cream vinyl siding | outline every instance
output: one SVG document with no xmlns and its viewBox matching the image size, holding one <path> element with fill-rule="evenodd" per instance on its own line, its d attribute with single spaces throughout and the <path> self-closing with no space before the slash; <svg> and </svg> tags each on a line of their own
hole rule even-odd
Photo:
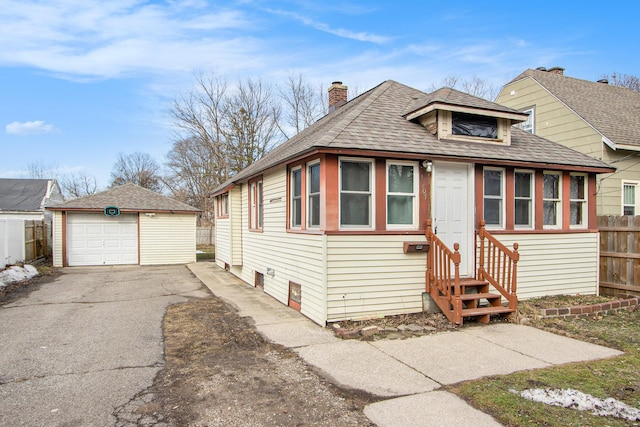
<svg viewBox="0 0 640 427">
<path fill-rule="evenodd" d="M 152 218 L 140 212 L 139 219 L 139 235 L 140 265 L 167 264 L 177 264 L 195 262 L 196 258 L 195 252 L 196 248 L 196 214 L 182 214 L 156 213 Z"/>
<path fill-rule="evenodd" d="M 502 235 L 496 236 L 501 242 L 511 249 L 514 242 L 518 242 L 519 246 L 520 259 L 517 272 L 517 296 L 521 300 L 549 295 L 597 294 L 598 290 L 599 244 L 599 233 L 574 233 L 554 234 L 536 234 Z"/>
<path fill-rule="evenodd" d="M 215 224 L 215 256 L 217 264 L 224 268 L 225 263 L 231 264 L 231 244 L 232 244 L 230 232 L 230 225 L 231 223 L 230 218 L 217 218 Z"/>
<path fill-rule="evenodd" d="M 248 202 L 247 185 L 242 185 L 242 213 L 241 234 L 238 230 L 233 233 L 235 249 L 236 236 L 240 233 L 242 244 L 242 267 L 232 266 L 231 271 L 253 287 L 255 271 L 264 274 L 264 291 L 285 305 L 288 304 L 289 281 L 300 284 L 302 291 L 301 313 L 317 323 L 325 325 L 325 296 L 323 260 L 323 241 L 325 237 L 321 235 L 286 233 L 286 170 L 284 167 L 263 176 L 264 219 L 262 232 L 248 231 Z M 266 273 L 268 268 L 273 269 L 275 273 L 272 277 Z"/>
<path fill-rule="evenodd" d="M 53 240 L 52 244 L 53 258 L 53 267 L 63 267 L 63 253 L 62 216 L 62 211 L 54 211 L 52 223 L 53 227 Z"/>
<path fill-rule="evenodd" d="M 242 265 L 242 236 L 243 232 L 242 225 L 242 190 L 243 186 L 238 186 L 230 190 L 229 199 L 230 233 L 231 265 Z"/>
<path fill-rule="evenodd" d="M 423 241 L 423 236 L 381 235 L 368 236 L 356 235 L 328 235 L 327 244 L 328 322 L 349 319 L 357 319 L 416 312 L 422 312 L 422 294 L 425 289 L 426 254 L 418 253 L 403 254 L 403 241 Z"/>
<path fill-rule="evenodd" d="M 625 160 L 620 160 L 627 156 L 640 153 L 635 153 L 625 150 L 615 151 L 606 146 L 604 161 L 611 164 L 617 168 L 615 175 L 609 174 L 598 175 L 597 180 L 599 184 L 598 191 L 598 215 L 622 215 L 622 181 L 640 181 L 640 157 L 634 156 Z"/>
</svg>

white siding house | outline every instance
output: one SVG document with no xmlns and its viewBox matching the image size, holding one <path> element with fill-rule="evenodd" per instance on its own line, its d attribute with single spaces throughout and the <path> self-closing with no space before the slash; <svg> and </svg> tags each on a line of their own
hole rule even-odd
<svg viewBox="0 0 640 427">
<path fill-rule="evenodd" d="M 595 212 L 596 174 L 614 171 L 602 162 L 511 126 L 528 118 L 521 112 L 447 88 L 427 94 L 389 80 L 349 102 L 338 102 L 335 110 L 229 180 L 213 192 L 216 199 L 216 263 L 252 286 L 257 287 L 318 323 L 419 312 L 429 297 L 426 293 L 426 258 L 433 252 L 426 243 L 427 224 L 433 224 L 437 235 L 450 249 L 460 243 L 462 276 L 471 279 L 477 277 L 476 234 L 483 220 L 493 235 L 507 246 L 519 243 L 518 297 L 525 298 L 549 294 L 597 292 L 598 241 Z M 342 91 L 346 101 L 346 87 L 336 82 L 330 90 Z"/>
</svg>

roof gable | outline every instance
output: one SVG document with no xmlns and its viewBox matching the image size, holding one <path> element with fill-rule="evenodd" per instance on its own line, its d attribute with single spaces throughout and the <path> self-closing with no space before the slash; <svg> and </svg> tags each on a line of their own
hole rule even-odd
<svg viewBox="0 0 640 427">
<path fill-rule="evenodd" d="M 0 179 L 0 211 L 39 211 L 43 208 L 44 200 L 47 196 L 50 180 L 46 179 Z"/>
<path fill-rule="evenodd" d="M 588 81 L 540 70 L 527 69 L 506 85 L 527 78 L 531 78 L 568 107 L 598 132 L 615 145 L 632 146 L 640 148 L 640 94 L 629 89 L 604 83 Z"/>
<path fill-rule="evenodd" d="M 440 140 L 420 124 L 406 119 L 405 114 L 436 100 L 449 103 L 470 104 L 486 111 L 490 108 L 499 113 L 512 114 L 517 117 L 525 116 L 518 111 L 450 89 L 428 94 L 394 81 L 388 80 L 350 101 L 282 144 L 217 188 L 214 195 L 226 191 L 232 184 L 242 182 L 269 169 L 316 150 L 336 152 L 352 151 L 377 152 L 381 156 L 412 155 L 418 158 L 454 158 L 493 162 L 518 162 L 532 164 L 573 166 L 609 172 L 613 169 L 601 161 L 540 137 L 512 127 L 511 146 L 466 141 Z"/>
<path fill-rule="evenodd" d="M 128 183 L 102 192 L 68 201 L 54 206 L 48 209 L 57 210 L 86 210 L 101 211 L 108 206 L 117 206 L 121 211 L 172 212 L 189 212 L 198 213 L 200 210 L 189 205 L 138 186 L 132 183 Z"/>
</svg>

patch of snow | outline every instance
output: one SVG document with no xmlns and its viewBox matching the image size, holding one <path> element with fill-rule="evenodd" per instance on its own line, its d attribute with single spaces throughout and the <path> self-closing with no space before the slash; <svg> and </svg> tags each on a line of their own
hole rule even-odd
<svg viewBox="0 0 640 427">
<path fill-rule="evenodd" d="M 38 275 L 38 272 L 36 268 L 28 264 L 23 267 L 17 266 L 12 266 L 7 269 L 0 272 L 0 287 L 6 286 L 11 283 L 20 281 L 32 278 Z"/>
<path fill-rule="evenodd" d="M 574 389 L 553 389 L 549 388 L 543 389 L 537 388 L 535 389 L 528 389 L 519 393 L 514 390 L 510 390 L 513 394 L 518 394 L 522 397 L 528 400 L 541 403 L 584 411 L 591 411 L 592 415 L 603 416 L 611 416 L 632 421 L 640 421 L 640 409 L 635 408 L 613 398 L 601 399 Z"/>
<path fill-rule="evenodd" d="M 204 251 L 200 250 L 196 250 L 196 254 L 201 254 L 206 253 Z"/>
</svg>

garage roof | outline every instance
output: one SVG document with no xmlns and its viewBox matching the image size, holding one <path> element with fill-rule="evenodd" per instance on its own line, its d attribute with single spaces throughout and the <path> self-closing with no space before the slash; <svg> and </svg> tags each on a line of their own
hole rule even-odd
<svg viewBox="0 0 640 427">
<path fill-rule="evenodd" d="M 201 210 L 168 197 L 159 194 L 131 183 L 130 183 L 95 194 L 71 200 L 48 208 L 46 209 L 57 210 L 101 211 L 108 206 L 115 206 L 124 212 L 191 212 L 195 214 L 201 212 Z"/>
</svg>

